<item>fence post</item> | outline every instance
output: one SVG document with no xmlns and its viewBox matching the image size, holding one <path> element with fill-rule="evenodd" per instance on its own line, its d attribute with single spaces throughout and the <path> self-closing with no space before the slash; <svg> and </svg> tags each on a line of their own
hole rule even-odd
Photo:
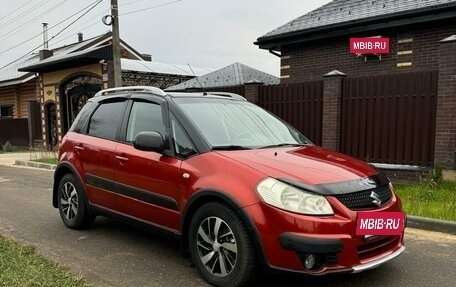
<svg viewBox="0 0 456 287">
<path fill-rule="evenodd" d="M 244 84 L 244 89 L 245 87 L 244 93 L 245 93 L 244 97 L 250 102 L 258 105 L 259 98 L 258 100 L 259 94 L 259 86 L 261 86 L 265 83 L 255 80 L 250 80 Z"/>
<path fill-rule="evenodd" d="M 439 54 L 438 94 L 437 97 L 436 122 L 434 156 L 434 162 L 446 168 L 455 169 L 456 167 L 455 159 L 456 155 L 456 34 L 440 41 Z"/>
<path fill-rule="evenodd" d="M 322 76 L 324 77 L 323 84 L 323 105 L 322 136 L 322 146 L 337 151 L 340 149 L 340 133 L 341 107 L 342 85 L 342 79 L 347 75 L 339 71 L 334 70 Z"/>
</svg>

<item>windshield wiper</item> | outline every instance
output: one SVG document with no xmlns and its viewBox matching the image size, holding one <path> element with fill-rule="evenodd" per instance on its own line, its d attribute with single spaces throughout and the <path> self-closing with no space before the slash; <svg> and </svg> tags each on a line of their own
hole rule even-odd
<svg viewBox="0 0 456 287">
<path fill-rule="evenodd" d="M 220 146 L 214 146 L 210 149 L 215 150 L 246 150 L 251 149 L 251 148 L 243 146 L 237 145 L 222 145 Z"/>
<path fill-rule="evenodd" d="M 290 146 L 292 147 L 305 146 L 309 144 L 299 143 L 282 143 L 280 144 L 270 145 L 259 147 L 260 149 L 269 148 L 279 147 Z"/>
</svg>

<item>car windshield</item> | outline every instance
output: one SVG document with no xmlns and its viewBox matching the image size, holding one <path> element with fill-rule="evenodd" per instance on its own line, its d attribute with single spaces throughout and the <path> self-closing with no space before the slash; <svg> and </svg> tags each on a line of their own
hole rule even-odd
<svg viewBox="0 0 456 287">
<path fill-rule="evenodd" d="M 213 149 L 224 149 L 228 150 L 260 148 L 283 146 L 295 146 L 311 144 L 306 138 L 292 127 L 263 109 L 248 102 L 214 98 L 203 98 L 199 99 L 191 98 L 175 98 L 175 102 L 179 105 L 186 115 L 191 119 Z"/>
</svg>

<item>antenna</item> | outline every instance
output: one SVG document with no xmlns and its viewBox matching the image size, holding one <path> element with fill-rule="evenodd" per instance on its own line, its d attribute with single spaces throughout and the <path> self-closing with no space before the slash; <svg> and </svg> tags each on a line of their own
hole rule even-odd
<svg viewBox="0 0 456 287">
<path fill-rule="evenodd" d="M 202 85 L 198 79 L 198 78 L 194 72 L 190 64 L 188 62 L 188 65 L 191 71 L 195 78 L 195 79 L 199 85 L 203 92 L 203 95 L 207 95 L 207 93 Z"/>
</svg>

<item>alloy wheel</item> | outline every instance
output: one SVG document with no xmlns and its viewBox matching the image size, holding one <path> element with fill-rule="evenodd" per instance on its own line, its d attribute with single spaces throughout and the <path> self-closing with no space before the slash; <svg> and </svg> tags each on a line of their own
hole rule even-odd
<svg viewBox="0 0 456 287">
<path fill-rule="evenodd" d="M 199 225 L 197 236 L 197 247 L 199 258 L 208 271 L 213 275 L 219 277 L 224 277 L 230 274 L 236 265 L 238 249 L 235 236 L 230 227 L 225 221 L 218 217 L 208 217 Z"/>
<path fill-rule="evenodd" d="M 76 187 L 70 182 L 65 182 L 61 190 L 61 199 L 60 201 L 63 213 L 66 219 L 71 220 L 72 220 L 77 216 L 78 212 L 78 195 L 76 189 Z"/>
</svg>

